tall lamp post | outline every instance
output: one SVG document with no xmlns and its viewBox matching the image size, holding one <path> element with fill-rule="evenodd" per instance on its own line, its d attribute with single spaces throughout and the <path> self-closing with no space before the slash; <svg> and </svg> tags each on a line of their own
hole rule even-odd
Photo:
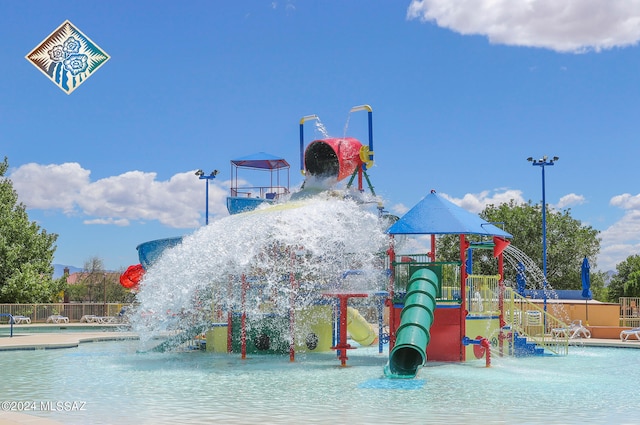
<svg viewBox="0 0 640 425">
<path fill-rule="evenodd" d="M 560 158 L 555 156 L 550 160 L 548 160 L 548 156 L 543 156 L 541 159 L 535 160 L 531 157 L 526 159 L 531 162 L 533 166 L 540 166 L 542 171 L 542 238 L 543 252 L 542 256 L 543 264 L 543 286 L 544 308 L 545 312 L 547 309 L 547 298 L 546 294 L 547 280 L 547 268 L 546 237 L 546 210 L 545 187 L 545 166 L 553 166 L 555 162 Z"/>
<path fill-rule="evenodd" d="M 202 169 L 198 169 L 194 174 L 199 177 L 199 179 L 206 179 L 206 189 L 205 204 L 206 202 L 205 209 L 206 210 L 205 217 L 205 224 L 208 225 L 209 217 L 209 181 L 215 178 L 218 173 L 218 170 L 215 170 L 208 175 L 205 175 Z"/>
</svg>

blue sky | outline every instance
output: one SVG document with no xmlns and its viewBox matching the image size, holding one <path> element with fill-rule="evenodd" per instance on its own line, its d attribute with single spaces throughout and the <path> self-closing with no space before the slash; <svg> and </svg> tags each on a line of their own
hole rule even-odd
<svg viewBox="0 0 640 425">
<path fill-rule="evenodd" d="M 601 231 L 602 247 L 596 268 L 608 270 L 640 249 L 640 191 L 635 177 L 640 149 L 637 139 L 640 95 L 639 1 L 534 0 L 530 1 L 449 0 L 399 1 L 141 1 L 131 2 L 38 1 L 0 2 L 0 57 L 0 155 L 9 157 L 9 175 L 31 218 L 48 231 L 59 234 L 55 262 L 80 267 L 93 255 L 102 258 L 110 270 L 138 263 L 136 246 L 145 241 L 191 233 L 204 223 L 204 182 L 193 175 L 196 169 L 221 171 L 210 188 L 210 221 L 225 215 L 231 159 L 262 151 L 281 156 L 291 163 L 291 186 L 299 186 L 299 121 L 304 115 L 317 114 L 331 136 L 348 135 L 367 142 L 366 113 L 348 114 L 352 106 L 367 104 L 372 106 L 375 162 L 369 176 L 388 210 L 400 215 L 434 189 L 471 211 L 480 212 L 487 203 L 542 201 L 541 169 L 526 161 L 527 157 L 557 156 L 561 159 L 546 171 L 546 200 L 556 208 L 571 208 L 571 216 Z M 71 94 L 64 93 L 24 57 L 67 19 L 112 57 Z M 307 142 L 322 136 L 310 124 L 306 129 Z"/>
</svg>

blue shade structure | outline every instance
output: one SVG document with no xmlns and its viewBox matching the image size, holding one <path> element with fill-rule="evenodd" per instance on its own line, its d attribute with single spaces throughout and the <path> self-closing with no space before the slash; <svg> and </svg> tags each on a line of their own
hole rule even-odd
<svg viewBox="0 0 640 425">
<path fill-rule="evenodd" d="M 512 239 L 512 235 L 505 231 L 458 206 L 435 192 L 433 190 L 386 231 L 390 234 L 459 234 L 495 236 Z"/>
</svg>

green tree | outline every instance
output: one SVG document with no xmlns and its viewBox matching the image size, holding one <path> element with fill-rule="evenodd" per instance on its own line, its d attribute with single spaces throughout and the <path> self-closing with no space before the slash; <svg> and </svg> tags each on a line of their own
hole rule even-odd
<svg viewBox="0 0 640 425">
<path fill-rule="evenodd" d="M 104 263 L 100 257 L 95 256 L 86 260 L 83 267 L 84 269 L 76 283 L 68 285 L 66 291 L 69 301 L 76 301 L 97 303 L 130 302 L 133 300 L 133 294 L 119 283 L 119 277 L 123 271 L 114 272 L 105 270 Z"/>
<path fill-rule="evenodd" d="M 613 276 L 607 289 L 607 299 L 611 302 L 618 302 L 620 297 L 640 297 L 640 255 L 633 255 L 628 257 L 616 266 L 617 273 Z"/>
<path fill-rule="evenodd" d="M 53 270 L 52 262 L 56 246 L 57 234 L 48 233 L 34 222 L 30 222 L 24 204 L 18 202 L 18 196 L 14 189 L 11 180 L 4 176 L 9 167 L 7 157 L 0 164 L 0 303 L 11 303 L 52 302 L 64 285 L 63 280 L 52 280 Z"/>
<path fill-rule="evenodd" d="M 589 259 L 591 267 L 591 284 L 594 297 L 603 295 L 604 275 L 594 271 L 596 267 L 595 259 L 600 249 L 598 231 L 571 217 L 570 209 L 560 211 L 548 210 L 546 216 L 547 240 L 547 282 L 553 289 L 581 289 L 581 265 L 585 256 Z M 480 213 L 481 217 L 512 234 L 511 245 L 526 254 L 542 271 L 542 215 L 541 206 L 530 203 L 518 204 L 512 199 L 510 202 L 498 205 L 489 205 Z M 497 274 L 497 262 L 493 257 L 491 250 L 473 249 L 474 274 Z M 451 260 L 459 258 L 459 247 L 458 236 L 451 235 L 438 240 L 438 260 Z M 505 280 L 515 282 L 516 270 L 505 262 Z M 480 237 L 469 236 L 468 239 L 473 242 L 480 242 Z"/>
</svg>

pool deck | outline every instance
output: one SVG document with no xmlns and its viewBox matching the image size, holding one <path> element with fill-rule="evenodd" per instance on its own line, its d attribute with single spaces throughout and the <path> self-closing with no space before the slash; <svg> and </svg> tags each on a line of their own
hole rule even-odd
<svg viewBox="0 0 640 425">
<path fill-rule="evenodd" d="M 139 337 L 133 332 L 119 331 L 117 326 L 93 325 L 87 325 L 85 322 L 80 324 L 48 325 L 37 324 L 37 325 L 14 326 L 13 331 L 13 337 L 9 336 L 8 325 L 1 325 L 2 333 L 3 337 L 0 337 L 0 351 L 49 349 L 70 348 L 77 347 L 80 343 L 118 340 L 129 339 L 136 339 Z M 52 328 L 46 332 L 29 332 L 26 328 L 27 326 L 46 327 Z M 65 327 L 65 332 L 56 332 L 56 328 L 60 328 Z M 74 327 L 82 328 L 82 330 L 78 329 L 78 332 L 73 332 Z M 86 329 L 92 327 L 96 327 L 95 331 Z"/>
</svg>

